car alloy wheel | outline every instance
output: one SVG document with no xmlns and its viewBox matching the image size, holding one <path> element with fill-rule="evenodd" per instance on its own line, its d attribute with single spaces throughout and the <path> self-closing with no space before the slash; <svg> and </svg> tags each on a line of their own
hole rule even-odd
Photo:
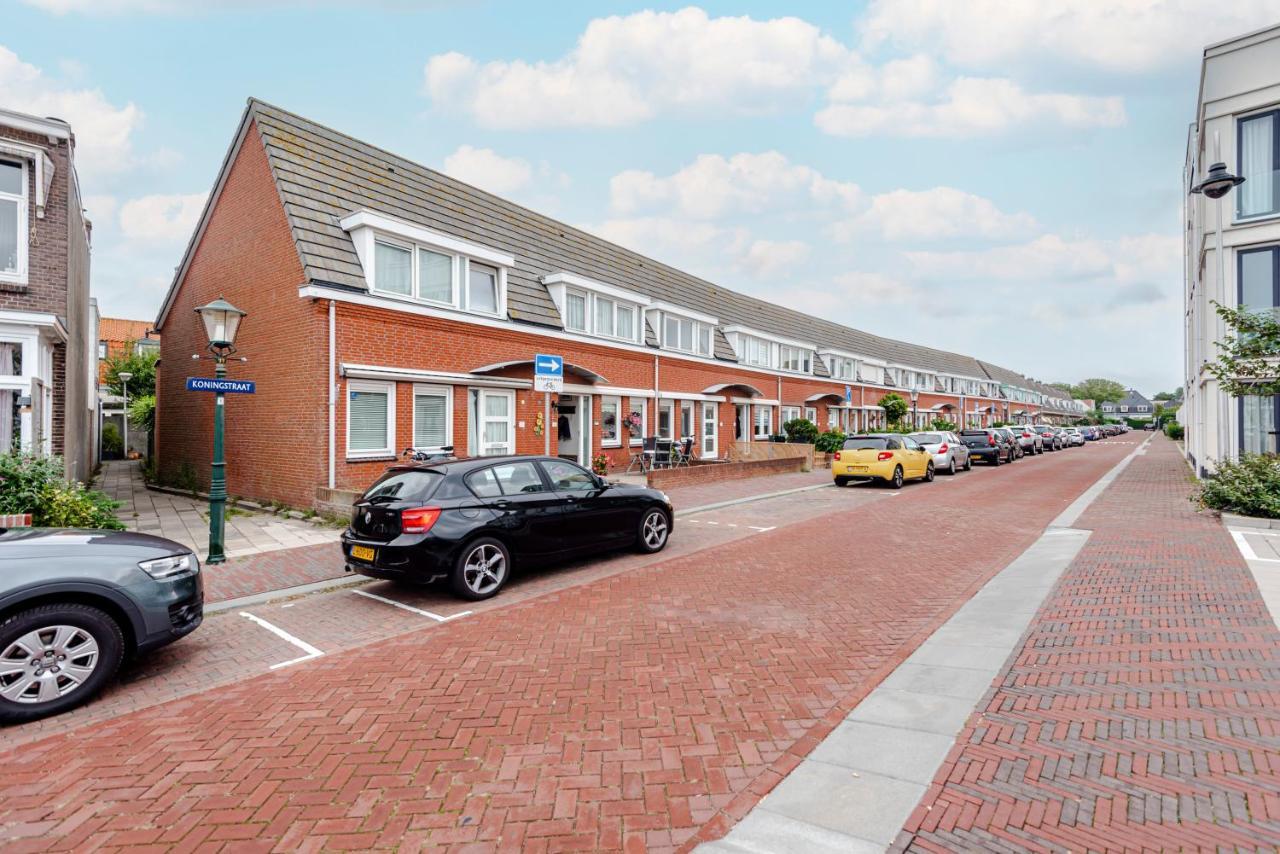
<svg viewBox="0 0 1280 854">
<path fill-rule="evenodd" d="M 654 508 L 646 513 L 642 519 L 640 533 L 640 544 L 642 551 L 650 553 L 659 551 L 665 546 L 669 534 L 670 526 L 666 514 L 661 510 Z"/>
<path fill-rule="evenodd" d="M 454 591 L 462 597 L 473 600 L 485 599 L 494 596 L 508 579 L 510 560 L 506 549 L 497 539 L 483 538 L 468 545 L 461 554 L 451 580 Z"/>
<path fill-rule="evenodd" d="M 904 475 L 902 467 L 900 466 L 895 468 L 890 484 L 891 488 L 896 489 L 901 489 L 904 481 Z"/>
<path fill-rule="evenodd" d="M 935 467 L 931 460 L 927 465 L 924 477 L 924 482 L 932 482 L 935 478 Z"/>
<path fill-rule="evenodd" d="M 15 614 L 0 623 L 0 722 L 21 722 L 59 713 L 84 703 L 97 693 L 116 672 L 124 655 L 124 637 L 118 624 L 107 614 L 92 606 L 77 603 L 44 604 Z"/>
<path fill-rule="evenodd" d="M 79 688 L 93 675 L 100 661 L 100 651 L 97 639 L 84 628 L 66 625 L 48 625 L 33 630 L 10 642 L 0 654 L 0 696 L 12 702 L 25 704 L 46 703 L 67 695 Z"/>
<path fill-rule="evenodd" d="M 957 468 L 956 463 L 954 457 L 951 457 L 949 463 L 948 475 L 953 476 L 957 473 Z"/>
</svg>

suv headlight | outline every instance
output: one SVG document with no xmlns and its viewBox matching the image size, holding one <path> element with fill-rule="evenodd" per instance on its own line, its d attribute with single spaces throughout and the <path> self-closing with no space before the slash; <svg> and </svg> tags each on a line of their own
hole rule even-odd
<svg viewBox="0 0 1280 854">
<path fill-rule="evenodd" d="M 197 573 L 199 569 L 198 559 L 191 552 L 138 562 L 138 567 L 155 579 L 160 580 L 169 578 L 188 573 Z"/>
</svg>

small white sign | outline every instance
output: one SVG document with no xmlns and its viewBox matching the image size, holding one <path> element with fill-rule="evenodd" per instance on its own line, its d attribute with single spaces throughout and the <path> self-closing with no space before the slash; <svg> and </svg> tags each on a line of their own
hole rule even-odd
<svg viewBox="0 0 1280 854">
<path fill-rule="evenodd" d="M 541 375 L 534 375 L 534 390 L 537 392 L 544 392 L 559 393 L 563 391 L 563 376 Z"/>
</svg>

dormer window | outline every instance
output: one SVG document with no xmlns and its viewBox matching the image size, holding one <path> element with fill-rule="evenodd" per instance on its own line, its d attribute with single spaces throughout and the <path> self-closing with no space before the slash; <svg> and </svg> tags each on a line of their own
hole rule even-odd
<svg viewBox="0 0 1280 854">
<path fill-rule="evenodd" d="M 641 307 L 650 303 L 646 296 L 569 273 L 559 272 L 542 278 L 560 312 L 566 330 L 638 344 L 643 343 L 643 329 L 639 319 Z"/>
<path fill-rule="evenodd" d="M 504 316 L 506 307 L 506 271 L 516 263 L 513 257 L 489 248 L 370 211 L 359 211 L 341 220 L 342 227 L 350 232 L 372 293 L 485 315 Z"/>
<path fill-rule="evenodd" d="M 740 361 L 751 366 L 771 367 L 771 345 L 762 339 L 749 335 L 739 334 L 738 339 L 739 344 L 738 348 Z"/>
<path fill-rule="evenodd" d="M 790 345 L 779 345 L 779 366 L 780 370 L 802 373 L 812 373 L 812 365 L 813 355 L 812 351 Z"/>
<path fill-rule="evenodd" d="M 713 356 L 714 346 L 714 330 L 718 321 L 714 318 L 674 305 L 663 302 L 651 302 L 647 310 L 654 312 L 654 326 L 658 332 L 661 346 L 666 349 L 708 357 Z"/>
</svg>

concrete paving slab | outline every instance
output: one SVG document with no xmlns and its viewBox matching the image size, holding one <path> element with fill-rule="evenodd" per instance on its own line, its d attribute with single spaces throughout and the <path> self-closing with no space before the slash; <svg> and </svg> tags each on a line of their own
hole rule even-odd
<svg viewBox="0 0 1280 854">
<path fill-rule="evenodd" d="M 848 768 L 806 759 L 760 803 L 768 811 L 873 843 L 888 845 L 898 833 L 910 810 L 927 789 L 925 785 L 867 772 L 856 772 Z"/>
<path fill-rule="evenodd" d="M 877 689 L 853 710 L 846 720 L 878 724 L 953 736 L 966 721 L 972 709 L 970 705 L 943 695 L 930 695 L 891 689 Z"/>
<path fill-rule="evenodd" d="M 1000 665 L 995 665 L 990 668 L 977 669 L 920 664 L 909 661 L 898 667 L 882 684 L 883 687 L 910 692 L 951 697 L 974 703 L 983 696 L 1000 669 Z"/>
<path fill-rule="evenodd" d="M 773 812 L 764 808 L 754 811 L 736 826 L 732 840 L 724 839 L 698 847 L 698 852 L 719 852 L 723 854 L 870 854 L 883 852 L 883 845 Z"/>
<path fill-rule="evenodd" d="M 997 672 L 1009 653 L 1009 647 L 980 645 L 937 644 L 925 643 L 908 658 L 906 663 L 955 668 L 965 668 L 993 675 Z"/>
<path fill-rule="evenodd" d="M 954 739 L 950 736 L 856 721 L 844 721 L 810 755 L 810 759 L 859 771 L 873 773 L 927 786 L 952 745 Z"/>
</svg>

